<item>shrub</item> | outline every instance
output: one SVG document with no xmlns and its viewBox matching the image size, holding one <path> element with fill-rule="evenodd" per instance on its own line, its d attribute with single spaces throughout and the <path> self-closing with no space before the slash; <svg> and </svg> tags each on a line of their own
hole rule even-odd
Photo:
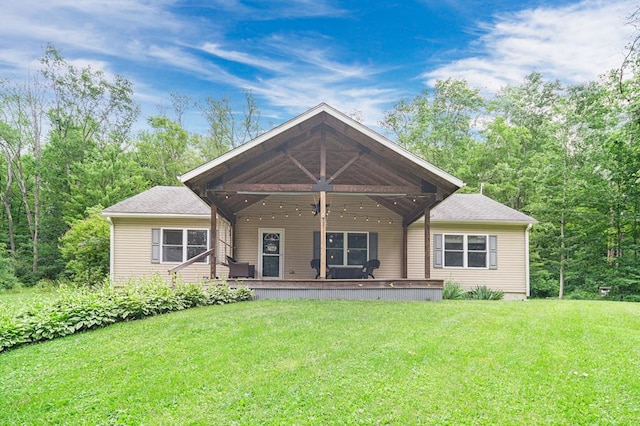
<svg viewBox="0 0 640 426">
<path fill-rule="evenodd" d="M 110 231 L 108 222 L 100 214 L 102 207 L 97 206 L 87 209 L 87 218 L 73 222 L 72 226 L 60 239 L 60 252 L 66 263 L 66 270 L 70 275 L 74 282 L 92 285 L 100 284 L 107 276 L 109 271 L 109 255 Z"/>
<path fill-rule="evenodd" d="M 453 281 L 447 280 L 444 285 L 443 290 L 443 299 L 448 300 L 459 300 L 467 298 L 467 292 L 463 289 L 461 285 Z"/>
<path fill-rule="evenodd" d="M 108 325 L 117 322 L 137 319 L 198 306 L 222 304 L 250 300 L 253 296 L 253 292 L 246 288 L 231 289 L 226 285 L 216 285 L 209 288 L 193 284 L 179 284 L 173 287 L 168 285 L 158 277 L 152 277 L 131 282 L 122 288 L 117 288 L 107 285 L 94 289 L 65 287 L 61 288 L 59 297 L 49 304 L 33 306 L 12 317 L 0 316 L 0 352 L 7 349 L 26 343 L 42 341 Z"/>
<path fill-rule="evenodd" d="M 596 293 L 584 290 L 577 289 L 572 291 L 564 296 L 565 299 L 574 300 L 594 300 L 599 298 L 599 295 Z"/>
<path fill-rule="evenodd" d="M 15 270 L 13 260 L 8 254 L 7 251 L 3 245 L 0 245 L 0 289 L 12 289 L 19 286 L 19 282 L 15 274 Z"/>
<path fill-rule="evenodd" d="M 493 290 L 485 286 L 477 286 L 472 290 L 468 292 L 468 298 L 475 300 L 502 300 L 504 296 L 503 291 L 499 290 Z"/>
</svg>

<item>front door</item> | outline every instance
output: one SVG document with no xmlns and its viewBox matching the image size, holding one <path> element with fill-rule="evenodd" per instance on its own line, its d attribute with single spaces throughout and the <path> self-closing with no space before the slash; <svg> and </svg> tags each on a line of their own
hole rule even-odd
<svg viewBox="0 0 640 426">
<path fill-rule="evenodd" d="M 284 237 L 284 229 L 260 229 L 259 233 L 260 235 L 260 269 L 262 278 L 283 278 Z"/>
</svg>

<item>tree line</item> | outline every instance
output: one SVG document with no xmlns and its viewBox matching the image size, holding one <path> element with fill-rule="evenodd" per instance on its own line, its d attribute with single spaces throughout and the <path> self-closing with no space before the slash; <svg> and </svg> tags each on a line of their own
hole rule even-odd
<svg viewBox="0 0 640 426">
<path fill-rule="evenodd" d="M 496 96 L 488 96 L 459 79 L 439 80 L 434 88 L 400 101 L 386 112 L 380 126 L 396 142 L 466 182 L 465 192 L 480 192 L 540 220 L 531 233 L 531 294 L 540 297 L 592 297 L 600 287 L 611 287 L 610 297 L 640 297 L 639 251 L 640 247 L 640 143 L 639 75 L 637 64 L 631 60 L 595 81 L 569 87 L 533 72 L 519 85 L 504 86 Z M 0 236 L 0 281 L 7 270 L 25 284 L 64 277 L 91 282 L 102 280 L 108 273 L 108 246 L 103 245 L 108 229 L 98 216 L 101 209 L 156 185 L 178 185 L 177 176 L 257 136 L 261 132 L 259 108 L 249 92 L 239 114 L 228 98 L 195 100 L 173 93 L 171 109 L 146 120 L 148 128 L 135 134 L 131 129 L 141 113 L 133 100 L 132 83 L 119 76 L 110 79 L 89 67 L 79 69 L 66 61 L 54 47 L 49 45 L 40 61 L 41 71 L 26 82 L 3 81 L 0 85 L 0 198 L 2 205 Z M 183 125 L 182 116 L 194 107 L 209 124 L 206 134 L 189 133 Z M 91 242 L 88 235 L 103 235 Z"/>
<path fill-rule="evenodd" d="M 29 286 L 41 280 L 68 278 L 94 283 L 102 281 L 108 273 L 108 245 L 104 241 L 105 224 L 99 221 L 100 210 L 156 185 L 178 185 L 177 176 L 255 137 L 261 132 L 259 112 L 251 93 L 244 94 L 246 102 L 240 115 L 233 109 L 229 98 L 216 99 L 211 97 L 196 101 L 173 93 L 171 110 L 146 118 L 147 128 L 134 134 L 132 129 L 141 112 L 134 101 L 132 83 L 120 76 L 109 78 L 102 72 L 88 67 L 78 67 L 67 61 L 53 45 L 48 45 L 39 61 L 41 69 L 25 81 L 0 80 L 0 200 L 2 204 L 0 235 L 0 288 L 12 286 L 16 279 Z M 207 134 L 190 134 L 181 123 L 186 109 L 194 107 L 198 109 L 208 124 Z"/>
</svg>

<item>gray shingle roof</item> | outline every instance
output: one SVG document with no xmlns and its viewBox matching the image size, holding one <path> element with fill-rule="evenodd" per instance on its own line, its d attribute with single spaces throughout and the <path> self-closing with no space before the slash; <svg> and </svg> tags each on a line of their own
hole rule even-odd
<svg viewBox="0 0 640 426">
<path fill-rule="evenodd" d="M 447 198 L 431 210 L 431 221 L 438 222 L 482 222 L 529 223 L 537 223 L 537 220 L 527 215 L 509 207 L 481 194 L 453 194 Z"/>
<path fill-rule="evenodd" d="M 103 215 L 107 216 L 116 215 L 124 215 L 128 214 L 135 215 L 145 214 L 150 215 L 187 215 L 192 216 L 197 215 L 210 216 L 210 208 L 194 193 L 187 187 L 156 186 L 103 210 Z"/>
</svg>

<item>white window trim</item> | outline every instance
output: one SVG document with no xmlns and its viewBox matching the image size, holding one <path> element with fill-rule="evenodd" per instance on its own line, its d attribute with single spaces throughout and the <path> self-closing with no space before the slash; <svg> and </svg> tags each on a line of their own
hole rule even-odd
<svg viewBox="0 0 640 426">
<path fill-rule="evenodd" d="M 442 233 L 442 267 L 448 269 L 467 269 L 476 270 L 489 269 L 489 258 L 490 254 L 489 241 L 489 235 L 480 233 L 471 233 L 467 234 L 457 233 Z M 478 236 L 485 237 L 485 267 L 468 267 L 468 236 Z M 463 236 L 463 266 L 447 266 L 446 263 L 446 236 Z"/>
<path fill-rule="evenodd" d="M 348 245 L 348 238 L 348 234 L 366 234 L 367 238 L 366 259 L 369 260 L 370 242 L 370 233 L 366 231 L 327 231 L 326 234 L 343 234 L 343 241 Z M 342 248 L 343 252 L 343 258 L 341 264 L 328 264 L 328 257 L 327 260 L 327 267 L 342 267 L 349 268 L 347 267 L 357 268 L 361 268 L 363 265 L 348 265 L 348 246 L 346 246 Z M 326 250 L 329 250 L 329 247 L 326 247 Z"/>
<path fill-rule="evenodd" d="M 186 245 L 188 231 L 206 231 L 207 246 L 206 250 L 210 249 L 210 228 L 187 227 L 189 228 L 175 227 L 161 227 L 160 230 L 160 264 L 180 264 L 185 262 L 189 259 L 186 258 L 187 254 L 187 243 Z M 174 261 L 165 261 L 164 258 L 164 238 L 163 238 L 165 230 L 181 230 L 183 234 L 182 256 L 183 260 L 178 262 Z M 197 262 L 195 263 L 204 265 L 209 263 L 210 256 L 207 256 L 204 262 Z"/>
</svg>

